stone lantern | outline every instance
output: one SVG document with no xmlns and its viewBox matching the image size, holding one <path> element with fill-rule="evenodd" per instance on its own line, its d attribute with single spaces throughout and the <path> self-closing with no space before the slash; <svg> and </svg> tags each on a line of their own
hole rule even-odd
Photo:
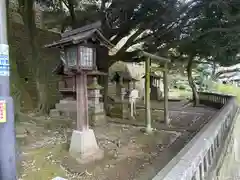
<svg viewBox="0 0 240 180">
<path fill-rule="evenodd" d="M 88 85 L 88 92 L 89 96 L 88 97 L 90 102 L 89 105 L 90 112 L 89 116 L 91 120 L 91 122 L 90 122 L 92 126 L 104 125 L 106 122 L 106 118 L 104 110 L 103 104 L 104 103 L 100 102 L 100 98 L 102 98 L 102 94 L 101 96 L 100 91 L 101 90 L 104 88 L 98 84 L 98 80 L 97 77 L 100 76 L 104 76 L 108 74 L 106 73 L 104 73 L 97 70 L 96 70 L 88 73 L 88 76 L 90 76 L 94 79 L 92 79 L 92 83 Z"/>
<path fill-rule="evenodd" d="M 103 151 L 99 149 L 93 129 L 89 129 L 88 97 L 87 76 L 93 72 L 97 69 L 96 62 L 96 56 L 97 48 L 102 45 L 108 46 L 108 41 L 104 37 L 99 29 L 101 23 L 98 22 L 93 24 L 77 29 L 63 33 L 60 41 L 45 46 L 48 47 L 55 47 L 60 48 L 63 53 L 64 51 L 65 61 L 65 65 L 66 71 L 72 74 L 75 78 L 76 90 L 77 117 L 77 126 L 75 130 L 73 130 L 69 151 L 71 156 L 77 159 L 78 162 L 82 163 L 86 163 L 103 157 Z M 96 89 L 92 93 L 95 98 L 95 106 L 99 95 Z"/>
</svg>

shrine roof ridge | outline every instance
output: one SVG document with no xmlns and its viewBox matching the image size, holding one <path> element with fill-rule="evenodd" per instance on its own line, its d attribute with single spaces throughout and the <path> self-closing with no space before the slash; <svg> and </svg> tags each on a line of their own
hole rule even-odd
<svg viewBox="0 0 240 180">
<path fill-rule="evenodd" d="M 61 37 L 63 37 L 58 41 L 56 41 L 50 44 L 48 44 L 44 46 L 45 48 L 58 47 L 58 48 L 61 47 L 70 45 L 74 44 L 78 44 L 92 37 L 98 39 L 102 45 L 106 46 L 107 48 L 111 48 L 115 46 L 108 40 L 107 40 L 101 32 L 100 29 L 101 23 L 100 21 L 95 23 L 94 23 L 77 29 L 63 33 Z"/>
<path fill-rule="evenodd" d="M 100 30 L 101 28 L 101 21 L 97 21 L 97 22 L 90 24 L 84 26 L 73 30 L 62 33 L 61 37 L 64 38 L 71 36 L 73 36 L 77 34 L 82 33 L 86 31 L 89 31 L 95 29 L 96 31 L 96 29 Z"/>
<path fill-rule="evenodd" d="M 65 46 L 73 44 L 76 44 L 89 38 L 94 35 L 95 31 L 96 32 L 98 31 L 95 29 L 91 29 L 93 30 L 83 32 L 78 34 L 76 34 L 72 36 L 70 36 L 63 38 L 58 41 L 56 41 L 51 44 L 48 44 L 44 46 L 48 48 L 53 47 L 58 47 Z"/>
</svg>

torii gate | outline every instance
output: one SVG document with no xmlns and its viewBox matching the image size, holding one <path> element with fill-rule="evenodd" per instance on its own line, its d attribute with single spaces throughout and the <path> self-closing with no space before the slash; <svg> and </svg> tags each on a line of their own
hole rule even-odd
<svg viewBox="0 0 240 180">
<path fill-rule="evenodd" d="M 168 108 L 168 78 L 167 74 L 168 70 L 168 64 L 170 61 L 170 59 L 169 59 L 155 55 L 142 51 L 138 54 L 146 58 L 145 63 L 145 113 L 146 123 L 146 127 L 145 131 L 148 133 L 151 133 L 152 131 L 151 111 L 150 102 L 150 84 L 151 60 L 155 60 L 158 64 L 162 64 L 164 65 L 164 69 L 162 69 L 163 73 L 164 91 L 164 121 L 166 125 L 169 125 L 170 122 Z"/>
</svg>

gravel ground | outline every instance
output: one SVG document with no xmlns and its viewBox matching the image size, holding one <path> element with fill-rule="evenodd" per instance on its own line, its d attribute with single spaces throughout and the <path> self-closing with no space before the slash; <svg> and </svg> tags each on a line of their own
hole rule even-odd
<svg viewBox="0 0 240 180">
<path fill-rule="evenodd" d="M 17 137 L 20 149 L 19 158 L 20 163 L 19 170 L 20 175 L 19 180 L 44 180 L 51 179 L 58 176 L 63 177 L 69 180 L 120 180 L 143 180 L 150 179 L 174 157 L 180 150 L 192 137 L 197 131 L 200 124 L 204 124 L 216 111 L 203 108 L 194 109 L 187 106 L 184 108 L 179 109 L 177 104 L 171 112 L 175 129 L 165 129 L 157 128 L 152 135 L 147 135 L 141 132 L 141 126 L 135 126 L 131 125 L 110 123 L 105 126 L 95 128 L 95 134 L 100 148 L 104 150 L 105 155 L 102 160 L 84 165 L 79 164 L 69 156 L 67 149 L 70 129 L 67 129 L 65 125 L 60 125 L 62 121 L 57 124 L 49 125 L 52 122 L 51 119 L 41 121 L 41 117 L 37 117 L 39 121 L 34 121 L 22 122 L 17 125 Z M 195 131 L 188 132 L 189 125 L 193 127 L 196 126 Z M 175 130 L 179 127 L 185 130 L 179 131 Z M 47 126 L 43 125 L 48 122 Z M 198 121 L 203 119 L 206 121 Z"/>
</svg>

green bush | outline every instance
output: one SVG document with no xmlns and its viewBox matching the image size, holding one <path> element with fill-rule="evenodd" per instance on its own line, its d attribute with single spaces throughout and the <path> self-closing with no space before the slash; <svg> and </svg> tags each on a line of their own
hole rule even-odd
<svg viewBox="0 0 240 180">
<path fill-rule="evenodd" d="M 214 83 L 213 87 L 213 91 L 214 90 L 220 93 L 225 94 L 229 94 L 237 97 L 238 102 L 240 102 L 240 88 L 232 85 L 223 84 L 219 83 Z"/>
</svg>

